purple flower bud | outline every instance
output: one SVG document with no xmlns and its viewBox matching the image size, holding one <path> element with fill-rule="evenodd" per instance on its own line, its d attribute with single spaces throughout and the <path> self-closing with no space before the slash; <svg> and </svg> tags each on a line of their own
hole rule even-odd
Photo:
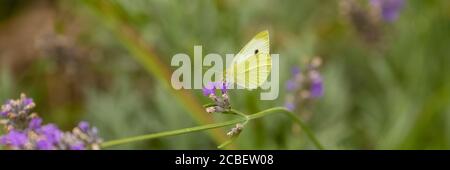
<svg viewBox="0 0 450 170">
<path fill-rule="evenodd" d="M 295 91 L 299 86 L 299 84 L 295 81 L 291 79 L 287 81 L 286 84 L 286 90 L 289 91 Z"/>
<path fill-rule="evenodd" d="M 224 81 L 219 81 L 221 82 L 209 82 L 203 89 L 203 93 L 204 95 L 209 97 L 212 101 L 214 101 L 215 106 L 206 108 L 206 112 L 210 113 L 219 112 L 225 112 L 230 110 L 231 108 L 229 100 L 229 97 L 227 93 L 229 85 Z M 222 94 L 223 95 L 216 95 L 215 93 L 216 89 L 220 89 Z"/>
<path fill-rule="evenodd" d="M 313 83 L 312 87 L 311 88 L 311 95 L 313 98 L 317 98 L 323 96 L 323 85 L 320 81 L 320 83 Z"/>
<path fill-rule="evenodd" d="M 81 131 L 86 132 L 89 130 L 89 123 L 85 121 L 81 121 L 80 123 L 79 121 L 78 127 L 79 127 Z"/>
<path fill-rule="evenodd" d="M 39 150 L 50 150 L 54 149 L 54 147 L 52 143 L 48 140 L 43 139 L 36 142 L 36 148 Z"/>
<path fill-rule="evenodd" d="M 27 106 L 34 103 L 33 100 L 34 99 L 29 98 L 25 98 L 23 101 L 23 105 L 26 106 Z"/>
<path fill-rule="evenodd" d="M 9 100 L 3 105 L 2 105 L 1 109 L 0 116 L 4 116 L 4 117 L 8 116 L 9 112 L 11 112 L 12 107 L 11 104 L 11 100 Z"/>
<path fill-rule="evenodd" d="M 19 149 L 17 148 L 21 148 L 27 143 L 28 139 L 27 135 L 24 133 L 18 131 L 12 130 L 7 134 L 1 137 L 0 138 L 0 143 L 4 145 L 9 145 L 14 148 Z"/>
<path fill-rule="evenodd" d="M 301 69 L 300 68 L 296 66 L 297 67 L 293 67 L 291 70 L 291 72 L 293 76 L 297 75 L 301 73 Z"/>
<path fill-rule="evenodd" d="M 295 108 L 295 104 L 291 102 L 287 102 L 286 101 L 285 106 L 289 111 L 293 111 Z"/>
<path fill-rule="evenodd" d="M 209 82 L 203 89 L 203 94 L 206 96 L 210 96 L 211 94 L 215 94 L 215 88 L 216 90 L 215 85 L 215 84 L 211 82 Z"/>
<path fill-rule="evenodd" d="M 46 125 L 41 127 L 40 130 L 40 134 L 42 134 L 45 138 L 47 140 L 51 143 L 59 143 L 63 135 L 63 132 L 58 129 L 56 125 L 52 124 L 48 124 Z"/>
<path fill-rule="evenodd" d="M 391 22 L 395 21 L 398 17 L 400 10 L 403 8 L 404 4 L 404 0 L 371 0 L 371 5 L 377 8 L 379 8 L 383 19 L 386 21 Z"/>
<path fill-rule="evenodd" d="M 75 144 L 71 146 L 70 145 L 70 150 L 85 150 L 85 147 L 83 143 L 79 143 Z"/>
<path fill-rule="evenodd" d="M 311 90 L 310 88 L 311 93 L 311 97 L 313 98 L 317 98 L 323 96 L 323 83 L 321 75 L 317 72 L 311 72 L 310 76 L 311 80 Z"/>
<path fill-rule="evenodd" d="M 222 94 L 226 94 L 228 89 L 228 84 L 225 82 L 219 83 L 221 84 L 220 88 L 221 86 L 221 90 Z"/>
<path fill-rule="evenodd" d="M 32 129 L 36 129 L 40 128 L 42 123 L 42 119 L 38 117 L 34 118 L 32 118 L 29 123 L 29 128 Z"/>
</svg>

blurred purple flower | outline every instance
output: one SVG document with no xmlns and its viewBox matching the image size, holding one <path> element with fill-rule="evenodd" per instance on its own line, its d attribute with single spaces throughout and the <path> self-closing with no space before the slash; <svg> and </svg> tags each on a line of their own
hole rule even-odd
<svg viewBox="0 0 450 170">
<path fill-rule="evenodd" d="M 55 124 L 49 124 L 42 126 L 42 119 L 35 113 L 30 112 L 36 106 L 31 98 L 27 98 L 25 94 L 21 94 L 20 99 L 14 100 L 8 100 L 1 108 L 1 115 L 0 119 L 6 130 L 6 134 L 0 137 L 0 144 L 5 145 L 9 148 L 16 149 L 37 149 L 42 150 L 65 149 L 73 149 L 77 150 L 84 149 L 100 149 L 100 144 L 102 140 L 98 137 L 96 127 L 91 128 L 88 122 L 83 121 L 79 123 L 78 127 L 71 132 L 64 133 Z"/>
<path fill-rule="evenodd" d="M 0 138 L 0 144 L 7 145 L 8 145 L 14 148 L 15 149 L 19 149 L 24 147 L 28 140 L 28 138 L 26 134 L 25 133 L 13 130 L 12 129 L 9 133 L 1 137 Z"/>
<path fill-rule="evenodd" d="M 48 124 L 44 126 L 42 126 L 42 128 L 38 130 L 38 133 L 42 134 L 48 142 L 53 143 L 51 144 L 59 143 L 63 135 L 63 133 L 56 125 L 52 124 Z"/>
<path fill-rule="evenodd" d="M 383 19 L 386 21 L 391 22 L 395 21 L 398 17 L 400 12 L 404 5 L 404 0 L 371 0 L 370 3 L 373 7 L 379 8 L 380 11 Z"/>
<path fill-rule="evenodd" d="M 5 111 L 1 111 L 0 114 L 0 116 L 6 117 L 7 116 L 9 112 Z"/>
<path fill-rule="evenodd" d="M 12 106 L 11 100 L 9 100 L 3 105 L 2 105 L 0 113 L 0 115 L 4 117 L 8 116 L 9 112 L 11 112 L 13 107 Z"/>
<path fill-rule="evenodd" d="M 300 86 L 300 80 L 298 80 L 299 76 L 300 73 L 301 75 L 301 71 L 300 67 L 296 66 L 291 69 L 292 78 L 287 81 L 286 84 L 286 90 L 289 91 L 293 91 L 297 90 Z"/>
<path fill-rule="evenodd" d="M 40 128 L 42 123 L 42 119 L 38 117 L 34 118 L 32 118 L 28 125 L 30 129 L 36 129 Z"/>
<path fill-rule="evenodd" d="M 89 127 L 89 123 L 85 121 L 81 121 L 78 125 L 78 129 L 79 127 L 81 131 L 86 132 L 88 131 L 90 126 Z"/>
<path fill-rule="evenodd" d="M 291 102 L 287 102 L 286 101 L 285 106 L 289 111 L 293 111 L 295 108 L 295 104 Z"/>
<path fill-rule="evenodd" d="M 286 90 L 289 91 L 295 91 L 299 86 L 299 84 L 294 80 L 291 79 L 287 81 L 286 84 Z"/>
<path fill-rule="evenodd" d="M 23 104 L 25 107 L 30 105 L 33 104 L 34 104 L 33 99 L 29 98 L 25 98 L 23 101 Z"/>
<path fill-rule="evenodd" d="M 84 144 L 82 143 L 78 143 L 73 145 L 70 147 L 70 150 L 85 150 Z"/>
<path fill-rule="evenodd" d="M 54 149 L 54 147 L 52 143 L 48 140 L 42 139 L 43 140 L 38 140 L 36 143 L 36 148 L 39 150 L 50 150 Z"/>
<path fill-rule="evenodd" d="M 13 129 L 24 130 L 27 126 L 32 117 L 30 114 L 35 105 L 32 99 L 28 98 L 27 98 L 25 94 L 21 94 L 20 98 L 16 100 L 9 100 L 3 105 L 1 107 L 0 116 L 1 114 L 2 118 L 6 118 L 4 121 L 6 122 L 5 125 L 8 126 Z"/>
<path fill-rule="evenodd" d="M 311 90 L 310 88 L 311 93 L 311 97 L 316 98 L 323 96 L 323 83 L 321 75 L 317 72 L 316 73 L 315 71 L 310 73 L 311 83 Z"/>
<path fill-rule="evenodd" d="M 291 72 L 293 76 L 297 75 L 301 73 L 301 69 L 298 67 L 296 66 L 292 68 L 291 71 Z"/>
<path fill-rule="evenodd" d="M 286 88 L 287 92 L 284 107 L 291 111 L 295 110 L 297 106 L 298 107 L 306 108 L 308 107 L 303 107 L 312 103 L 309 101 L 313 101 L 324 95 L 324 86 L 323 82 L 322 77 L 319 71 L 319 66 L 320 68 L 322 62 L 320 57 L 313 57 L 304 68 L 304 70 L 300 70 L 299 67 L 293 67 L 291 70 L 292 76 L 286 83 Z"/>
</svg>

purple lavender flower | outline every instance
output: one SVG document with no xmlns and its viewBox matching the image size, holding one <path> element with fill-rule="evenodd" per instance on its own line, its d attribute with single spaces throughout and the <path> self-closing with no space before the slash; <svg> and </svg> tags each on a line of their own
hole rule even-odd
<svg viewBox="0 0 450 170">
<path fill-rule="evenodd" d="M 31 110 L 36 106 L 31 98 L 27 98 L 25 94 L 21 94 L 20 99 L 7 101 L 1 108 L 1 119 L 0 123 L 5 126 L 6 134 L 0 137 L 0 144 L 12 149 L 37 149 L 42 150 L 65 149 L 81 150 L 82 149 L 100 149 L 100 144 L 102 140 L 98 137 L 96 127 L 90 127 L 89 123 L 83 121 L 79 123 L 78 127 L 74 128 L 72 132 L 62 132 L 57 126 L 53 124 L 42 125 L 42 119 L 35 113 L 31 113 Z"/>
<path fill-rule="evenodd" d="M 292 78 L 287 81 L 286 84 L 286 90 L 291 92 L 294 91 L 300 87 L 300 83 L 298 83 L 302 80 L 298 79 L 301 77 L 301 72 L 300 67 L 299 67 L 296 66 L 291 69 Z"/>
<path fill-rule="evenodd" d="M 321 75 L 318 72 L 314 71 L 310 73 L 311 83 L 310 92 L 311 90 L 311 97 L 316 98 L 323 96 L 323 83 Z"/>
<path fill-rule="evenodd" d="M 70 150 L 85 150 L 85 147 L 83 143 L 79 143 L 75 144 L 71 146 L 70 145 Z"/>
<path fill-rule="evenodd" d="M 295 108 L 295 104 L 291 102 L 287 102 L 286 101 L 285 106 L 289 111 L 293 111 Z"/>
<path fill-rule="evenodd" d="M 12 107 L 11 100 L 8 100 L 3 106 L 2 104 L 0 115 L 4 117 L 8 116 L 9 112 L 13 111 L 12 110 Z"/>
<path fill-rule="evenodd" d="M 9 112 L 5 111 L 1 111 L 0 114 L 0 116 L 6 117 L 7 116 Z"/>
<path fill-rule="evenodd" d="M 44 136 L 47 141 L 53 144 L 58 143 L 59 143 L 63 135 L 63 132 L 60 130 L 59 130 L 57 126 L 53 124 L 48 124 L 44 126 L 42 126 L 42 127 L 38 132 Z"/>
<path fill-rule="evenodd" d="M 301 71 L 300 67 L 296 67 L 298 66 L 294 67 L 291 69 L 291 72 L 293 76 L 297 75 L 301 73 Z"/>
<path fill-rule="evenodd" d="M 208 97 L 214 102 L 214 106 L 211 106 L 206 108 L 206 112 L 210 113 L 219 112 L 226 112 L 230 110 L 231 108 L 229 100 L 229 97 L 227 93 L 228 91 L 228 84 L 225 82 L 209 82 L 203 89 L 203 94 Z M 220 88 L 222 95 L 216 95 L 215 92 L 217 88 Z"/>
<path fill-rule="evenodd" d="M 34 104 L 33 99 L 29 98 L 25 98 L 23 101 L 23 105 L 26 107 L 31 105 Z"/>
<path fill-rule="evenodd" d="M 391 22 L 395 21 L 398 18 L 400 10 L 403 8 L 404 4 L 404 0 L 371 0 L 370 3 L 372 6 L 377 8 L 380 10 L 382 18 L 386 21 Z"/>
<path fill-rule="evenodd" d="M 206 86 L 202 89 L 203 94 L 206 96 L 215 95 L 215 92 L 218 87 L 220 89 L 222 94 L 226 94 L 229 88 L 227 87 L 229 87 L 228 83 L 224 82 L 208 82 Z"/>
<path fill-rule="evenodd" d="M 78 129 L 79 127 L 81 131 L 86 132 L 88 131 L 90 126 L 89 127 L 89 123 L 85 121 L 81 121 L 78 125 Z"/>
<path fill-rule="evenodd" d="M 295 80 L 291 79 L 287 81 L 286 84 L 286 90 L 289 91 L 295 91 L 299 86 L 299 85 Z"/>
<path fill-rule="evenodd" d="M 0 144 L 7 145 L 8 145 L 15 149 L 19 149 L 24 147 L 28 140 L 28 138 L 26 134 L 25 133 L 13 130 L 7 134 L 1 137 L 0 138 Z"/>
<path fill-rule="evenodd" d="M 29 123 L 29 122 L 33 117 L 31 113 L 31 111 L 34 107 L 35 105 L 32 99 L 28 98 L 27 98 L 25 94 L 21 94 L 20 98 L 16 100 L 8 100 L 5 104 L 1 106 L 1 110 L 0 113 L 2 118 L 4 118 L 2 122 L 4 122 L 2 124 L 6 126 L 7 129 L 13 129 L 22 130 L 26 129 Z"/>
<path fill-rule="evenodd" d="M 28 127 L 31 129 L 38 129 L 40 128 L 42 123 L 42 119 L 38 117 L 35 117 L 34 119 L 33 117 L 29 123 Z"/>
<path fill-rule="evenodd" d="M 39 139 L 36 143 L 36 149 L 41 150 L 53 150 L 54 148 L 53 143 L 48 140 L 42 139 L 40 141 Z"/>
<path fill-rule="evenodd" d="M 295 110 L 296 107 L 300 107 L 304 108 L 304 106 L 311 103 L 310 101 L 314 100 L 324 95 L 322 75 L 321 77 L 319 70 L 322 60 L 318 57 L 313 57 L 305 67 L 305 70 L 301 70 L 297 67 L 293 67 L 291 71 L 293 75 L 286 83 L 286 89 L 288 93 L 286 94 L 285 105 L 286 108 L 291 111 Z"/>
<path fill-rule="evenodd" d="M 216 90 L 215 85 L 215 84 L 211 82 L 210 82 L 201 90 L 203 90 L 203 94 L 206 96 L 210 96 L 211 94 L 215 94 L 215 88 Z"/>
<path fill-rule="evenodd" d="M 219 82 L 222 94 L 226 94 L 228 90 L 228 83 L 224 82 L 221 83 Z"/>
</svg>

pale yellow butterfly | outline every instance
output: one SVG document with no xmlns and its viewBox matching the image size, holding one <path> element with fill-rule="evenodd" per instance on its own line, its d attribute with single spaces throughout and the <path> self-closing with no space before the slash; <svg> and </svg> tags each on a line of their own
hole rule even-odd
<svg viewBox="0 0 450 170">
<path fill-rule="evenodd" d="M 233 59 L 230 66 L 226 69 L 226 82 L 231 83 L 235 83 L 239 86 L 243 87 L 247 89 L 255 89 L 263 84 L 267 79 L 270 73 L 272 64 L 272 60 L 270 54 L 269 36 L 269 32 L 267 30 L 259 33 L 250 40 Z"/>
</svg>

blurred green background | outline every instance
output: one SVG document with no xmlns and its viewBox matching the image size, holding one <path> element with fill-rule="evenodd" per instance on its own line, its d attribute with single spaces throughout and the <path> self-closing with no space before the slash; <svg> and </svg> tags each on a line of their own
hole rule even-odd
<svg viewBox="0 0 450 170">
<path fill-rule="evenodd" d="M 308 59 L 319 55 L 323 61 L 321 69 L 324 79 L 325 95 L 310 106 L 307 115 L 300 114 L 327 149 L 450 149 L 450 1 L 440 0 L 406 0 L 395 22 L 387 22 L 374 15 L 374 11 L 366 0 L 250 0 L 246 1 L 230 0 L 202 0 L 182 1 L 150 0 L 96 0 L 67 1 L 45 0 L 0 0 L 0 101 L 18 97 L 22 91 L 34 99 L 37 105 L 36 110 L 44 119 L 45 123 L 54 122 L 63 129 L 70 130 L 79 120 L 87 120 L 97 127 L 102 138 L 107 140 L 188 127 L 227 120 L 229 116 L 211 115 L 201 110 L 201 105 L 208 102 L 208 98 L 202 96 L 201 90 L 173 91 L 166 77 L 176 68 L 170 66 L 171 57 L 178 53 L 186 53 L 193 57 L 193 45 L 203 45 L 203 53 L 236 54 L 253 35 L 268 28 L 271 38 L 271 52 L 280 54 L 280 97 L 273 101 L 259 101 L 259 91 L 231 91 L 231 101 L 234 108 L 250 114 L 272 107 L 284 105 L 286 92 L 283 87 L 291 75 L 290 68 L 297 66 L 303 67 Z M 280 114 L 250 122 L 231 149 L 315 149 L 309 139 L 285 116 Z M 231 126 L 206 133 L 200 132 L 118 146 L 111 149 L 215 149 Z"/>
</svg>

